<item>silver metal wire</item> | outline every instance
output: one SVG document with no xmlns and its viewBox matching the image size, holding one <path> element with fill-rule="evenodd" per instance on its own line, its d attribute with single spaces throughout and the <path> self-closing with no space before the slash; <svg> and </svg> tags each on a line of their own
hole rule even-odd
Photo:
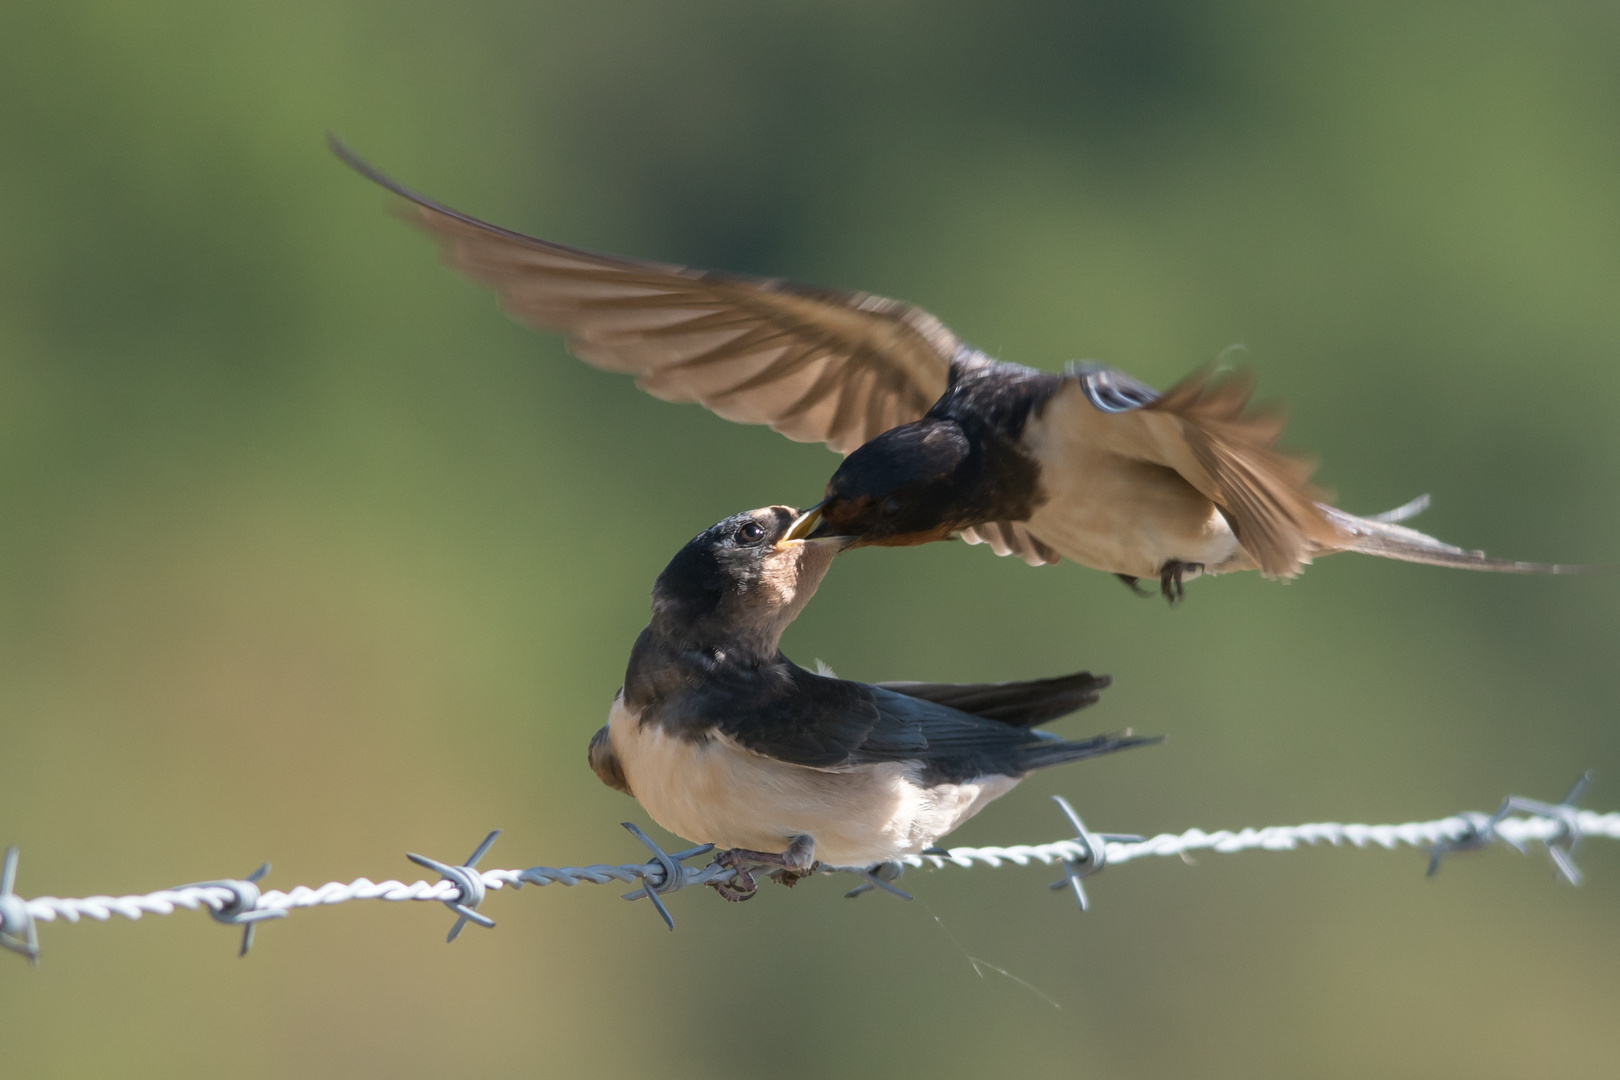
<svg viewBox="0 0 1620 1080">
<path fill-rule="evenodd" d="M 466 921 L 493 928 L 494 922 L 477 910 L 488 892 L 510 887 L 623 883 L 637 886 L 624 899 L 648 898 L 671 930 L 675 922 L 660 898 L 684 888 L 730 882 L 738 871 L 712 862 L 698 869 L 685 861 L 710 853 L 711 844 L 668 855 L 632 823 L 624 826 L 653 853 L 649 862 L 479 871 L 473 868 L 500 833 L 492 832 L 464 864 L 450 864 L 412 854 L 408 858 L 441 874 L 438 882 L 358 879 L 284 891 L 259 888 L 268 864 L 248 878 L 208 881 L 140 895 L 21 899 L 15 892 L 19 853 L 11 847 L 0 870 L 0 946 L 39 961 L 38 923 L 168 915 L 178 910 L 206 910 L 218 921 L 245 927 L 241 953 L 246 955 L 257 921 L 288 916 L 291 911 L 363 900 L 441 902 L 458 916 L 448 940 L 453 941 Z M 1503 843 L 1524 854 L 1533 843 L 1545 848 L 1560 877 L 1576 886 L 1582 881 L 1572 853 L 1584 838 L 1620 839 L 1620 812 L 1597 813 L 1574 806 L 1588 779 L 1584 778 L 1557 804 L 1511 796 L 1492 814 L 1466 812 L 1430 821 L 1388 825 L 1321 823 L 1208 832 L 1198 829 L 1152 836 L 1089 832 L 1065 800 L 1054 798 L 1075 833 L 1074 838 L 1033 845 L 933 849 L 897 862 L 854 872 L 862 881 L 849 895 L 880 889 L 909 900 L 892 882 L 905 867 L 939 869 L 946 867 L 1060 865 L 1066 877 L 1052 887 L 1071 890 L 1083 911 L 1089 902 L 1080 880 L 1104 869 L 1152 856 L 1182 856 L 1197 852 L 1290 851 L 1306 846 L 1413 848 L 1428 852 L 1431 875 L 1444 857 Z"/>
</svg>

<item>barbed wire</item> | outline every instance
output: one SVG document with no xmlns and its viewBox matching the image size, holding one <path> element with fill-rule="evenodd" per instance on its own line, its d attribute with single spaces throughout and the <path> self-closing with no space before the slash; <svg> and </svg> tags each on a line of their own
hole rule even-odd
<svg viewBox="0 0 1620 1080">
<path fill-rule="evenodd" d="M 661 897 L 688 887 L 726 884 L 738 876 L 739 870 L 713 861 L 699 868 L 685 863 L 713 851 L 713 844 L 667 854 L 634 823 L 623 826 L 652 853 L 648 862 L 478 871 L 475 867 L 502 831 L 492 831 L 464 863 L 450 864 L 412 853 L 406 858 L 441 875 L 438 882 L 357 879 L 289 890 L 262 890 L 258 884 L 270 869 L 268 862 L 246 878 L 205 881 L 138 895 L 22 899 L 15 891 L 20 852 L 10 847 L 0 868 L 0 946 L 39 962 L 38 923 L 168 915 L 180 910 L 207 910 L 215 921 L 244 928 L 239 954 L 247 955 L 258 921 L 287 917 L 294 910 L 363 900 L 443 902 L 457 917 L 446 941 L 454 941 L 468 921 L 489 929 L 496 923 L 478 910 L 489 891 L 533 885 L 635 884 L 624 900 L 648 899 L 671 931 L 675 923 Z M 936 849 L 867 870 L 824 870 L 828 873 L 851 873 L 861 879 L 847 897 L 878 889 L 907 900 L 912 898 L 893 884 L 906 868 L 1060 865 L 1065 877 L 1050 887 L 1071 890 L 1083 911 L 1090 905 L 1082 880 L 1110 867 L 1152 856 L 1186 856 L 1193 852 L 1290 851 L 1314 845 L 1422 849 L 1429 854 L 1428 874 L 1434 875 L 1444 857 L 1503 843 L 1524 854 L 1532 843 L 1544 846 L 1560 878 L 1575 886 L 1583 880 L 1573 856 L 1579 841 L 1588 837 L 1620 840 L 1620 812 L 1596 813 L 1575 806 L 1590 777 L 1587 773 L 1558 804 L 1510 795 L 1493 814 L 1466 812 L 1431 821 L 1389 825 L 1322 823 L 1206 832 L 1197 828 L 1152 836 L 1090 832 L 1064 797 L 1053 797 L 1076 835 L 1046 844 Z"/>
</svg>

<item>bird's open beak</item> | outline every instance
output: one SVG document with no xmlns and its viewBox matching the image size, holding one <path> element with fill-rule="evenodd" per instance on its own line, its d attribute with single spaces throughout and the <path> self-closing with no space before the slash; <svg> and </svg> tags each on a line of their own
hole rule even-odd
<svg viewBox="0 0 1620 1080">
<path fill-rule="evenodd" d="M 803 512 L 794 520 L 784 538 L 785 541 L 800 541 L 807 540 L 820 522 L 821 518 L 821 508 L 824 504 L 824 501 Z"/>
</svg>

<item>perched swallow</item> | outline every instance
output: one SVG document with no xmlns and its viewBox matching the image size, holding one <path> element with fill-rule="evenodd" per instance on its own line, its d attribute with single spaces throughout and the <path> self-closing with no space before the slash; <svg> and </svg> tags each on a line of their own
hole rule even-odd
<svg viewBox="0 0 1620 1080">
<path fill-rule="evenodd" d="M 1054 679 L 1002 684 L 858 683 L 801 669 L 780 652 L 778 638 L 812 595 L 845 539 L 789 540 L 796 511 L 776 505 L 727 518 L 687 543 L 659 576 L 653 591 L 652 620 L 637 640 L 607 724 L 591 739 L 588 762 L 605 784 L 635 797 L 655 821 L 674 834 L 722 848 L 721 861 L 740 870 L 739 880 L 721 891 L 733 900 L 753 892 L 748 866 L 777 866 L 774 876 L 790 884 L 816 867 L 864 868 L 922 852 L 1036 769 L 1156 741 L 1124 734 L 1069 742 L 1034 727 L 1093 703 L 1110 680 L 1084 672 Z"/>
<path fill-rule="evenodd" d="M 1251 379 L 1199 371 L 1163 394 L 1100 364 L 1072 365 L 1061 376 L 995 360 L 961 342 L 940 320 L 916 307 L 883 297 L 605 255 L 540 240 L 471 218 L 398 185 L 332 139 L 332 150 L 355 170 L 412 203 L 406 216 L 439 239 L 447 263 L 497 292 L 508 313 L 529 326 L 561 333 L 574 353 L 599 368 L 635 374 L 639 387 L 664 400 L 701 403 L 725 419 L 767 425 L 796 441 L 821 442 L 848 457 L 834 475 L 806 535 L 849 535 L 859 544 L 902 546 L 959 536 L 1036 565 L 1067 559 L 1115 574 L 1139 591 L 1138 579 L 1157 580 L 1166 598 L 1179 599 L 1183 581 L 1200 575 L 1258 568 L 1265 577 L 1292 578 L 1317 555 L 1349 550 L 1412 562 L 1513 573 L 1562 573 L 1577 567 L 1507 561 L 1453 546 L 1395 523 L 1421 505 L 1366 519 L 1336 509 L 1308 482 L 1314 463 L 1275 448 L 1283 423 L 1276 409 L 1250 409 Z"/>
</svg>

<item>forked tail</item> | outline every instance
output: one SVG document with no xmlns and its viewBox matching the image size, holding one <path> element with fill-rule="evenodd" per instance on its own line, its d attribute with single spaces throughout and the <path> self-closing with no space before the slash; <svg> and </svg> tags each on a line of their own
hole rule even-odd
<svg viewBox="0 0 1620 1080">
<path fill-rule="evenodd" d="M 1546 564 L 1493 558 L 1480 551 L 1471 551 L 1451 545 L 1398 523 L 1427 509 L 1430 497 L 1424 495 L 1397 509 L 1367 518 L 1359 517 L 1320 503 L 1320 509 L 1344 540 L 1340 549 L 1409 562 L 1491 572 L 1527 574 L 1571 574 L 1589 571 L 1593 567 L 1565 564 Z"/>
</svg>

